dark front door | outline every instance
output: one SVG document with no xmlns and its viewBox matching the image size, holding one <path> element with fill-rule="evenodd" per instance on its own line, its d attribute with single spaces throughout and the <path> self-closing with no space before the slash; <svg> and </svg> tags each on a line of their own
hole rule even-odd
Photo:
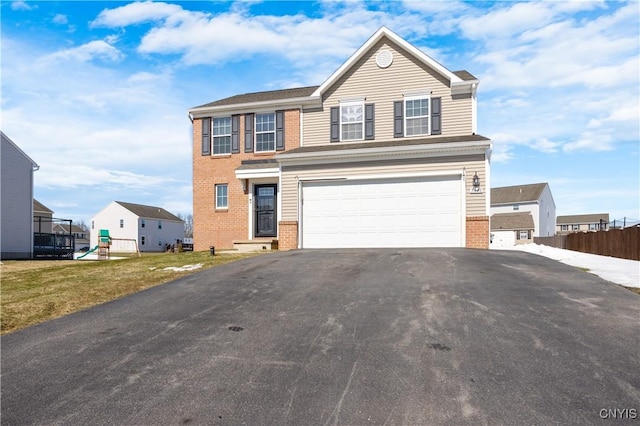
<svg viewBox="0 0 640 426">
<path fill-rule="evenodd" d="M 269 185 L 255 185 L 254 199 L 255 213 L 255 237 L 271 237 L 276 236 L 276 189 L 277 187 L 274 183 Z"/>
</svg>

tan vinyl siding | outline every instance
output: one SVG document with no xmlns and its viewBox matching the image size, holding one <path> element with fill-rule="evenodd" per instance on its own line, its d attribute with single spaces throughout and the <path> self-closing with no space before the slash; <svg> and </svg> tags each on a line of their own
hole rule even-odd
<svg viewBox="0 0 640 426">
<path fill-rule="evenodd" d="M 470 155 L 468 156 L 443 157 L 423 159 L 373 161 L 353 163 L 338 163 L 307 166 L 284 166 L 282 172 L 281 186 L 282 212 L 282 221 L 298 221 L 298 180 L 325 178 L 331 178 L 350 177 L 362 175 L 378 175 L 383 179 L 385 174 L 390 175 L 401 173 L 410 173 L 451 171 L 456 172 L 466 169 L 465 201 L 466 205 L 466 216 L 486 216 L 486 183 L 485 163 L 483 155 Z M 469 191 L 472 185 L 472 179 L 475 172 L 480 176 L 482 194 L 470 194 Z"/>
<path fill-rule="evenodd" d="M 323 109 L 304 110 L 304 146 L 329 144 L 330 108 L 339 105 L 340 100 L 363 99 L 365 103 L 375 103 L 375 141 L 393 140 L 393 102 L 403 100 L 403 94 L 431 93 L 432 97 L 442 97 L 442 136 L 466 135 L 472 133 L 472 100 L 470 95 L 457 95 L 452 97 L 448 80 L 384 37 L 365 55 L 350 68 L 323 96 Z M 389 68 L 379 68 L 376 64 L 376 54 L 382 49 L 389 49 L 393 54 L 393 62 Z"/>
</svg>

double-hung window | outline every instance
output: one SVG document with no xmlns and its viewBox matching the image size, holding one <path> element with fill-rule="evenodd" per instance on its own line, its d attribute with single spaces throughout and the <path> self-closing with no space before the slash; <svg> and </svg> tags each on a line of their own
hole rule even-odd
<svg viewBox="0 0 640 426">
<path fill-rule="evenodd" d="M 364 118 L 364 102 L 349 102 L 340 104 L 340 140 L 344 141 L 361 140 L 363 139 Z"/>
<path fill-rule="evenodd" d="M 213 155 L 231 154 L 231 117 L 213 118 Z"/>
<path fill-rule="evenodd" d="M 215 187 L 215 209 L 228 209 L 228 184 L 216 184 Z"/>
<path fill-rule="evenodd" d="M 255 136 L 256 140 L 255 149 L 256 152 L 266 152 L 275 151 L 275 113 L 267 113 L 263 114 L 255 114 Z"/>
<path fill-rule="evenodd" d="M 561 231 L 568 231 L 569 229 L 569 225 L 561 225 Z"/>
<path fill-rule="evenodd" d="M 430 99 L 427 97 L 410 97 L 405 99 L 405 136 L 429 135 L 430 131 L 429 126 L 430 118 L 429 105 Z"/>
</svg>

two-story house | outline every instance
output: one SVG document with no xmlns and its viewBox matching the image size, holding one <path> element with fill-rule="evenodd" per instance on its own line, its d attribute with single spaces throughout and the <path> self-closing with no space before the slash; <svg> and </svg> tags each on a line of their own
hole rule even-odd
<svg viewBox="0 0 640 426">
<path fill-rule="evenodd" d="M 479 81 L 467 71 L 452 72 L 388 29 L 382 27 L 320 86 L 306 87 L 238 95 L 189 109 L 193 125 L 193 158 L 194 238 L 195 250 L 205 250 L 210 246 L 230 248 L 237 242 L 277 240 L 279 249 L 359 247 L 466 247 L 487 248 L 489 244 L 489 179 L 491 140 L 477 134 L 476 93 Z"/>
<path fill-rule="evenodd" d="M 0 259 L 29 259 L 33 257 L 34 233 L 34 225 L 33 221 L 35 201 L 33 197 L 34 193 L 34 172 L 39 169 L 38 164 L 33 160 L 7 136 L 4 132 L 0 131 Z"/>
<path fill-rule="evenodd" d="M 492 244 L 499 246 L 511 246 L 517 243 L 533 242 L 533 237 L 545 237 L 555 235 L 556 223 L 556 206 L 548 183 L 538 183 L 495 188 L 491 188 L 491 218 Z"/>
<path fill-rule="evenodd" d="M 567 234 L 573 232 L 581 232 L 605 230 L 609 229 L 609 213 L 602 213 L 600 214 L 590 214 L 574 215 L 558 216 L 557 219 L 556 230 L 557 234 Z"/>
<path fill-rule="evenodd" d="M 184 238 L 184 221 L 175 215 L 160 207 L 117 201 L 113 201 L 100 211 L 92 218 L 90 234 L 91 247 L 97 247 L 100 236 L 100 230 L 107 230 L 112 240 L 111 252 L 162 252 L 167 250 L 167 246 L 175 245 Z"/>
</svg>

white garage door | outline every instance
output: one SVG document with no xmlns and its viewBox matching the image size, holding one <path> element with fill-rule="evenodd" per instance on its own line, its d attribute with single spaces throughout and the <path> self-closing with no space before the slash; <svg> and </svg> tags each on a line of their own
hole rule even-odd
<svg viewBox="0 0 640 426">
<path fill-rule="evenodd" d="M 302 226 L 302 247 L 307 248 L 354 248 L 377 247 L 458 247 L 462 245 L 462 201 L 461 176 L 449 176 L 391 179 L 329 181 L 325 182 L 304 182 L 303 187 Z"/>
<path fill-rule="evenodd" d="M 490 246 L 493 248 L 498 248 L 511 247 L 515 246 L 516 241 L 515 236 L 515 231 L 491 231 L 492 237 Z"/>
</svg>

